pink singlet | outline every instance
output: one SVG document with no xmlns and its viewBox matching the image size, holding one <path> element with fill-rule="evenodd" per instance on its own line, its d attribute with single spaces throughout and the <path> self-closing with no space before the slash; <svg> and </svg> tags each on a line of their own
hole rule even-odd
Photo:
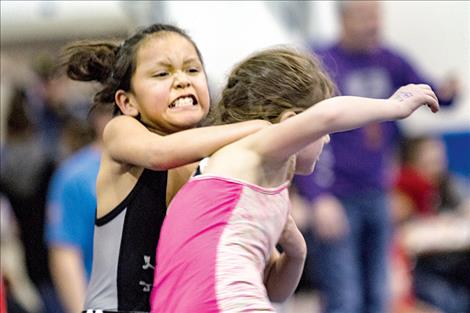
<svg viewBox="0 0 470 313">
<path fill-rule="evenodd" d="M 202 175 L 192 178 L 179 192 L 172 201 L 163 224 L 157 250 L 154 285 L 151 296 L 151 312 L 185 313 L 234 312 L 274 312 L 263 283 L 263 273 L 266 264 L 283 230 L 290 208 L 287 183 L 275 188 L 265 188 L 233 179 L 216 176 Z"/>
</svg>

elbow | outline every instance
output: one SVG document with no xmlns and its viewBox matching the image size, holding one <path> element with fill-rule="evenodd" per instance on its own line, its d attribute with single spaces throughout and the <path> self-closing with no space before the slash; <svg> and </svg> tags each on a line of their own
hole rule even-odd
<svg viewBox="0 0 470 313">
<path fill-rule="evenodd" d="M 156 171 L 164 171 L 168 169 L 168 168 L 165 162 L 162 162 L 162 160 L 158 160 L 153 158 L 148 160 L 148 165 L 146 166 L 145 167 L 151 170 Z"/>
<path fill-rule="evenodd" d="M 174 168 L 178 166 L 176 161 L 175 160 L 171 160 L 166 157 L 152 157 L 147 160 L 149 160 L 147 166 L 144 166 L 147 168 L 154 171 L 165 171 Z"/>
<path fill-rule="evenodd" d="M 271 302 L 276 303 L 282 303 L 288 300 L 292 295 L 294 291 L 290 292 L 283 293 L 277 292 L 272 292 L 268 293 L 268 297 Z"/>
<path fill-rule="evenodd" d="M 169 166 L 168 168 L 167 163 L 163 162 L 160 160 L 149 160 L 149 162 L 147 166 L 144 166 L 147 168 L 153 171 L 164 171 L 169 169 Z"/>
<path fill-rule="evenodd" d="M 269 295 L 269 298 L 271 302 L 276 303 L 282 303 L 286 301 L 290 296 L 289 294 L 289 297 L 275 296 L 273 296 Z"/>
<path fill-rule="evenodd" d="M 315 123 L 311 123 L 315 130 L 316 136 L 320 135 L 324 135 L 328 134 L 336 129 L 338 122 L 341 118 L 342 112 L 335 108 L 335 102 L 329 102 L 328 103 L 326 99 L 324 103 L 320 103 L 312 107 L 312 117 L 311 115 L 312 120 L 315 120 Z"/>
<path fill-rule="evenodd" d="M 157 171 L 163 171 L 171 169 L 190 163 L 189 160 L 185 159 L 184 156 L 179 156 L 177 152 L 171 149 L 163 149 L 156 147 L 158 148 L 150 148 L 148 151 L 147 161 L 148 160 L 146 167 L 152 170 Z"/>
<path fill-rule="evenodd" d="M 323 129 L 325 134 L 329 133 L 333 130 L 334 131 L 337 127 L 339 119 L 340 120 L 342 112 L 335 110 L 329 109 L 325 109 L 320 116 L 317 123 L 321 123 Z"/>
<path fill-rule="evenodd" d="M 148 154 L 146 158 L 147 162 L 145 163 L 147 163 L 145 167 L 151 170 L 158 171 L 164 171 L 172 168 L 172 162 L 175 162 L 168 156 L 172 156 L 172 153 L 168 151 L 163 151 L 161 148 L 157 147 L 149 147 L 148 151 L 147 152 Z"/>
</svg>

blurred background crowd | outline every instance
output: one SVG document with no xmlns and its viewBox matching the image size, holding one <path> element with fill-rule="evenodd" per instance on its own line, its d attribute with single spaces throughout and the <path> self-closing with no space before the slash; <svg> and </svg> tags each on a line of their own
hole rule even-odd
<svg viewBox="0 0 470 313">
<path fill-rule="evenodd" d="M 333 135 L 322 156 L 313 175 L 295 178 L 291 188 L 294 216 L 306 239 L 309 250 L 303 277 L 296 293 L 289 301 L 276 307 L 279 312 L 403 313 L 420 312 L 470 313 L 470 3 L 465 1 L 386 1 L 219 1 L 1 1 L 1 175 L 0 179 L 1 219 L 1 281 L 0 308 L 9 312 L 79 312 L 90 272 L 95 199 L 94 184 L 99 163 L 100 133 L 113 112 L 103 110 L 89 111 L 95 84 L 69 81 L 58 69 L 60 49 L 69 42 L 81 39 L 113 39 L 119 41 L 140 26 L 158 22 L 172 23 L 188 31 L 202 52 L 213 98 L 217 95 L 231 66 L 256 50 L 274 45 L 287 44 L 315 52 L 337 85 L 339 94 L 386 98 L 401 85 L 411 83 L 428 83 L 435 89 L 441 104 L 441 112 L 435 115 L 423 110 L 404 121 L 371 125 L 354 131 Z"/>
</svg>

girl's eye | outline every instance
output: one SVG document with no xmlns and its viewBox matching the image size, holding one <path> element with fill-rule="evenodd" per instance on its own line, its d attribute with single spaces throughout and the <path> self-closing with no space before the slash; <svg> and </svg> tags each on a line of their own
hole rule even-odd
<svg viewBox="0 0 470 313">
<path fill-rule="evenodd" d="M 159 72 L 155 74 L 154 77 L 165 77 L 169 75 L 169 73 L 167 72 Z"/>
<path fill-rule="evenodd" d="M 189 68 L 188 71 L 190 73 L 199 73 L 200 72 L 199 68 Z"/>
</svg>

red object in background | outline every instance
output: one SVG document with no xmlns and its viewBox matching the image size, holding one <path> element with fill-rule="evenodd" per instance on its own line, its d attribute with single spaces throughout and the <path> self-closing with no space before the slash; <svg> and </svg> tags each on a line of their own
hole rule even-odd
<svg viewBox="0 0 470 313">
<path fill-rule="evenodd" d="M 436 213 L 436 205 L 438 201 L 438 189 L 434 185 L 421 175 L 414 169 L 410 167 L 404 167 L 400 172 L 398 179 L 396 183 L 396 188 L 408 196 L 413 203 L 417 211 L 416 213 L 422 216 L 428 216 Z"/>
<path fill-rule="evenodd" d="M 394 276 L 396 286 L 392 286 L 392 306 L 391 313 L 399 313 L 408 312 L 415 307 L 416 301 L 412 286 L 413 284 L 412 267 L 410 259 L 401 245 L 398 238 L 394 238 L 392 245 L 391 258 L 391 263 L 392 275 L 396 275 Z"/>
<path fill-rule="evenodd" d="M 5 290 L 4 292 L 5 287 L 3 279 L 3 276 L 1 276 L 0 279 L 0 313 L 5 313 L 7 312 L 6 307 Z"/>
</svg>

